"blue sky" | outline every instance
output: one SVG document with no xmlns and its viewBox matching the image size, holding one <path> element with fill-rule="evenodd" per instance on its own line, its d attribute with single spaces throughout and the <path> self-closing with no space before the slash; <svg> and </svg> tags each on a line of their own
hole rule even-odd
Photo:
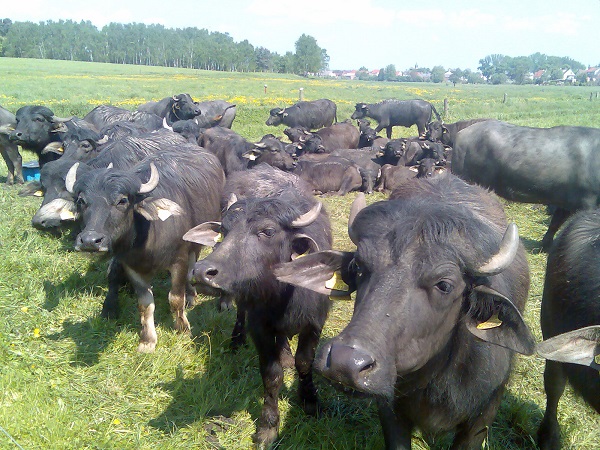
<svg viewBox="0 0 600 450">
<path fill-rule="evenodd" d="M 294 43 L 303 32 L 314 37 L 319 46 L 328 51 L 331 69 L 357 69 L 362 66 L 375 70 L 392 63 L 399 70 L 415 66 L 430 67 L 441 65 L 447 68 L 477 69 L 480 58 L 496 53 L 511 56 L 525 56 L 538 52 L 554 56 L 568 56 L 586 65 L 600 65 L 600 0 L 505 0 L 498 2 L 479 0 L 412 0 L 408 2 L 400 0 L 186 0 L 104 0 L 100 2 L 87 2 L 79 0 L 13 0 L 2 7 L 0 18 L 9 18 L 14 21 L 73 20 L 89 20 L 99 28 L 110 22 L 159 23 L 171 28 L 194 27 L 229 33 L 237 42 L 246 39 L 255 47 L 262 46 L 281 54 L 295 50 Z"/>
</svg>

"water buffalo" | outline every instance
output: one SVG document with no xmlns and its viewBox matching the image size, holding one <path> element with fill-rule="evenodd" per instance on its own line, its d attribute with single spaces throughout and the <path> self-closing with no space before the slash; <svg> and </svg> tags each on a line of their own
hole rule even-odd
<svg viewBox="0 0 600 450">
<path fill-rule="evenodd" d="M 358 148 L 358 144 L 360 137 L 360 133 L 357 128 L 349 121 L 344 121 L 318 130 L 314 133 L 307 133 L 304 137 L 300 137 L 297 147 L 296 154 L 300 155 L 304 153 L 330 153 L 334 150 L 352 148 Z"/>
<path fill-rule="evenodd" d="M 393 191 L 406 181 L 415 179 L 417 174 L 413 168 L 401 165 L 384 164 L 381 169 L 381 174 L 377 184 L 374 189 L 379 192 L 389 193 Z"/>
<path fill-rule="evenodd" d="M 271 271 L 275 264 L 291 260 L 303 254 L 331 248 L 331 233 L 329 220 L 325 211 L 311 194 L 293 187 L 298 182 L 284 181 L 280 187 L 271 186 L 272 195 L 264 198 L 248 197 L 231 204 L 224 214 L 221 222 L 207 222 L 192 229 L 184 238 L 199 244 L 215 246 L 212 253 L 195 264 L 192 274 L 192 281 L 224 292 L 234 297 L 237 303 L 247 312 L 249 332 L 258 352 L 260 370 L 264 388 L 264 401 L 254 440 L 260 446 L 266 447 L 277 438 L 279 423 L 278 395 L 283 383 L 283 372 L 280 360 L 286 348 L 288 337 L 299 335 L 294 364 L 299 375 L 298 391 L 301 405 L 307 414 L 316 414 L 318 409 L 317 394 L 312 378 L 312 367 L 314 354 L 330 304 L 327 296 L 278 282 Z M 293 174 L 284 174 L 288 180 L 295 178 Z"/>
<path fill-rule="evenodd" d="M 135 123 L 143 127 L 148 131 L 156 130 L 163 127 L 163 118 L 154 113 L 142 111 L 132 111 L 122 108 L 110 105 L 98 105 L 82 118 L 93 125 L 96 130 L 100 130 L 107 126 L 117 122 L 130 122 Z"/>
<path fill-rule="evenodd" d="M 432 113 L 434 113 L 439 121 L 440 117 L 435 108 L 432 104 L 426 101 L 417 99 L 404 101 L 396 100 L 385 100 L 377 104 L 357 103 L 354 112 L 351 117 L 353 119 L 359 119 L 367 117 L 374 119 L 379 123 L 374 132 L 378 133 L 385 128 L 387 134 L 387 138 L 391 139 L 393 126 L 400 126 L 409 127 L 413 125 L 417 125 L 419 136 L 425 133 L 427 124 L 431 119 Z"/>
<path fill-rule="evenodd" d="M 492 189 L 499 195 L 509 200 L 528 203 L 538 203 L 557 206 L 549 228 L 542 241 L 542 249 L 548 250 L 554 235 L 569 214 L 580 209 L 592 209 L 600 206 L 600 179 L 597 175 L 600 171 L 600 129 L 583 127 L 560 126 L 551 128 L 539 128 L 523 127 L 495 120 L 489 120 L 471 125 L 458 133 L 452 155 L 452 172 L 464 179 Z"/>
<path fill-rule="evenodd" d="M 333 156 L 329 156 L 324 159 L 319 161 L 299 160 L 293 172 L 300 178 L 307 182 L 313 189 L 314 193 L 319 194 L 334 192 L 338 195 L 344 195 L 351 191 L 360 189 L 363 185 L 362 175 L 359 167 L 347 158 Z"/>
<path fill-rule="evenodd" d="M 189 94 L 183 93 L 164 98 L 157 102 L 151 101 L 138 106 L 137 110 L 153 114 L 166 119 L 166 123 L 170 126 L 176 121 L 181 120 L 192 119 L 201 114 L 201 109 L 193 100 Z"/>
<path fill-rule="evenodd" d="M 194 119 L 202 129 L 209 128 L 214 126 L 218 126 L 226 128 L 231 128 L 236 115 L 236 105 L 223 100 L 209 100 L 211 101 L 196 102 L 197 107 L 201 110 L 201 114 L 196 116 Z"/>
<path fill-rule="evenodd" d="M 380 419 L 387 449 L 411 449 L 411 432 L 417 427 L 430 433 L 456 431 L 452 448 L 480 448 L 499 406 L 510 372 L 513 353 L 532 354 L 535 342 L 521 316 L 529 289 L 529 272 L 525 253 L 514 224 L 508 225 L 500 202 L 481 187 L 469 185 L 455 176 L 447 175 L 407 182 L 387 201 L 361 208 L 360 202 L 353 204 L 348 234 L 357 246 L 356 252 L 319 252 L 276 267 L 275 273 L 279 280 L 332 295 L 356 289 L 354 313 L 346 329 L 322 347 L 315 358 L 315 368 L 334 383 L 374 396 L 378 402 Z M 335 279 L 344 281 L 348 286 L 339 286 Z"/>
<path fill-rule="evenodd" d="M 358 167 L 362 180 L 362 191 L 368 194 L 372 193 L 377 182 L 381 174 L 381 166 L 379 163 L 379 150 L 371 148 L 366 149 L 342 149 L 336 150 L 331 153 L 331 156 L 335 156 L 345 158 L 351 161 Z"/>
<path fill-rule="evenodd" d="M 269 126 L 276 126 L 283 124 L 289 127 L 295 127 L 300 126 L 309 130 L 313 130 L 332 125 L 334 121 L 337 122 L 337 106 L 332 100 L 325 99 L 310 101 L 301 101 L 289 107 L 271 109 L 269 117 L 265 124 Z"/>
<path fill-rule="evenodd" d="M 538 352 L 547 358 L 544 374 L 544 384 L 547 398 L 546 411 L 538 432 L 538 443 L 542 450 L 560 450 L 560 430 L 557 418 L 557 406 L 568 380 L 576 392 L 600 414 L 600 356 L 595 362 L 594 357 L 600 347 L 600 294 L 598 289 L 600 278 L 597 262 L 600 258 L 600 210 L 577 212 L 557 236 L 549 252 L 541 309 L 541 328 L 545 342 L 538 346 Z M 580 329 L 586 331 L 573 331 Z"/>
<path fill-rule="evenodd" d="M 439 120 L 431 122 L 427 124 L 426 138 L 433 142 L 438 142 L 438 141 L 447 146 L 453 147 L 455 142 L 456 136 L 458 132 L 467 127 L 476 123 L 488 120 L 490 120 L 485 118 L 477 118 L 468 120 L 458 121 L 454 123 L 446 124 Z"/>
<path fill-rule="evenodd" d="M 190 326 L 185 314 L 185 304 L 193 299 L 195 292 L 186 278 L 198 256 L 199 247 L 181 238 L 195 224 L 220 219 L 220 198 L 224 183 L 224 174 L 216 157 L 208 152 L 194 152 L 162 152 L 147 158 L 134 168 L 126 171 L 114 169 L 97 169 L 79 177 L 74 166 L 67 175 L 66 186 L 76 197 L 84 228 L 76 237 L 75 250 L 110 254 L 123 274 L 109 273 L 109 290 L 103 306 L 104 314 L 118 309 L 118 288 L 125 274 L 137 293 L 142 326 L 138 352 L 152 352 L 156 348 L 157 336 L 154 325 L 154 298 L 151 287 L 151 279 L 158 271 L 169 270 L 171 277 L 171 289 L 168 296 L 171 309 L 175 316 L 175 327 L 179 332 L 190 333 Z"/>
<path fill-rule="evenodd" d="M 22 184 L 24 180 L 22 172 L 22 159 L 17 144 L 10 141 L 10 134 L 14 129 L 16 125 L 16 118 L 14 114 L 0 106 L 0 152 L 7 166 L 8 171 L 7 175 L 6 184 L 10 185 L 15 183 Z"/>
</svg>

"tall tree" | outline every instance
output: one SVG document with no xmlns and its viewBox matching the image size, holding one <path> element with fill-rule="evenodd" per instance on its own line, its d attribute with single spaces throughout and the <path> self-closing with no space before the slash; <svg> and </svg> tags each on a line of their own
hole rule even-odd
<svg viewBox="0 0 600 450">
<path fill-rule="evenodd" d="M 296 68 L 298 73 L 317 73 L 323 68 L 324 58 L 326 55 L 321 48 L 317 45 L 317 41 L 311 36 L 304 34 L 302 34 L 295 44 L 295 50 Z"/>
<path fill-rule="evenodd" d="M 444 81 L 445 70 L 444 67 L 437 65 L 439 66 L 434 66 L 431 71 L 431 81 L 435 83 L 440 83 Z"/>
</svg>

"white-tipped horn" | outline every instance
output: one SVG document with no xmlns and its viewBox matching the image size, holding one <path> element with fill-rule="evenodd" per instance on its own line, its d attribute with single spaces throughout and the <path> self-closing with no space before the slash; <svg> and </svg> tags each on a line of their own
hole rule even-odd
<svg viewBox="0 0 600 450">
<path fill-rule="evenodd" d="M 142 194 L 150 192 L 155 189 L 158 184 L 159 180 L 159 174 L 156 168 L 154 163 L 150 163 L 150 167 L 151 173 L 150 178 L 147 183 L 142 183 L 138 192 L 138 193 Z"/>
<path fill-rule="evenodd" d="M 171 131 L 173 131 L 173 128 L 172 127 L 168 125 L 166 117 L 164 118 L 163 119 L 163 128 L 165 128 Z"/>
<path fill-rule="evenodd" d="M 291 225 L 294 228 L 299 228 L 307 226 L 311 224 L 316 220 L 320 213 L 322 206 L 322 202 L 317 202 L 309 211 L 303 214 L 293 221 Z"/>
<path fill-rule="evenodd" d="M 226 208 L 227 210 L 234 204 L 238 201 L 237 196 L 236 197 L 235 193 L 231 193 L 228 199 L 227 208 Z"/>
<path fill-rule="evenodd" d="M 66 176 L 65 181 L 65 187 L 69 193 L 73 194 L 74 192 L 74 185 L 76 181 L 77 173 L 77 169 L 80 163 L 78 162 L 72 165 Z"/>
<path fill-rule="evenodd" d="M 517 253 L 519 246 L 519 238 L 517 226 L 511 222 L 508 226 L 500 243 L 499 251 L 494 255 L 485 263 L 472 271 L 476 276 L 490 276 L 498 274 L 505 270 L 513 261 Z"/>
</svg>

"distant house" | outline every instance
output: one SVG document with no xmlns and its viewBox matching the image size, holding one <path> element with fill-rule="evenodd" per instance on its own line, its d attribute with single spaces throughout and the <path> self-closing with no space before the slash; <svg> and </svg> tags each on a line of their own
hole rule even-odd
<svg viewBox="0 0 600 450">
<path fill-rule="evenodd" d="M 375 70 L 371 70 L 369 73 L 370 76 L 378 77 L 380 72 L 380 70 L 378 69 L 373 69 Z"/>
<path fill-rule="evenodd" d="M 541 78 L 547 70 L 542 69 L 533 73 L 533 80 L 537 80 Z"/>
<path fill-rule="evenodd" d="M 583 69 L 578 72 L 577 76 L 582 75 L 580 74 L 585 74 L 587 83 L 591 83 L 596 84 L 600 83 L 600 67 L 588 67 L 587 69 Z"/>
<path fill-rule="evenodd" d="M 346 79 L 354 80 L 356 77 L 356 70 L 351 70 L 347 71 L 343 71 L 341 77 L 341 78 Z"/>
<path fill-rule="evenodd" d="M 567 70 L 563 70 L 562 80 L 566 82 L 570 82 L 571 83 L 575 81 L 576 77 L 575 73 L 570 69 L 565 69 Z"/>
</svg>

